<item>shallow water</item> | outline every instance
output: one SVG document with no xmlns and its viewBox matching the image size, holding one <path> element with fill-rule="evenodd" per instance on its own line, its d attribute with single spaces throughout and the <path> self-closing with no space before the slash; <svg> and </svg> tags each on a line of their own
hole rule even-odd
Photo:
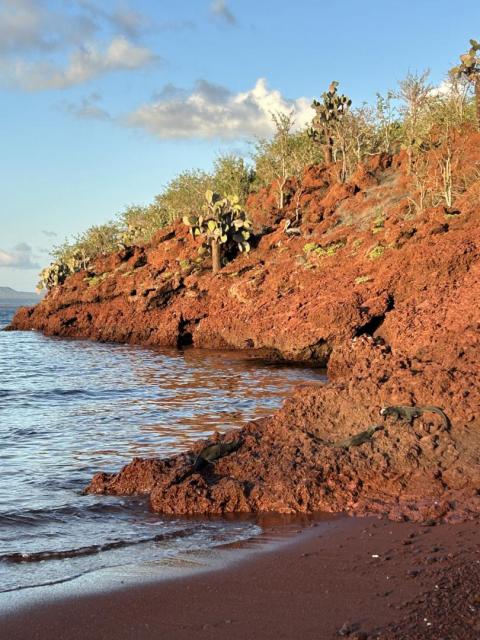
<svg viewBox="0 0 480 640">
<path fill-rule="evenodd" d="M 47 338 L 35 332 L 0 332 L 0 593 L 40 585 L 56 583 L 110 568 L 138 567 L 191 550 L 202 550 L 252 537 L 262 530 L 254 520 L 165 518 L 151 513 L 145 499 L 81 495 L 94 472 L 117 470 L 134 456 L 162 456 L 189 448 L 191 443 L 216 431 L 240 426 L 247 421 L 271 413 L 298 382 L 323 381 L 322 372 L 306 368 L 279 366 L 246 359 L 244 354 L 200 351 L 150 350 L 132 346 Z M 14 309 L 0 307 L 0 328 L 10 322 Z"/>
</svg>

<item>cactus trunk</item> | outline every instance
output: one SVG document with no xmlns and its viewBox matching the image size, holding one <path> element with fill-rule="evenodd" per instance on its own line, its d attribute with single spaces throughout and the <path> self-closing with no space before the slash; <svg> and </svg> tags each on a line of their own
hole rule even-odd
<svg viewBox="0 0 480 640">
<path fill-rule="evenodd" d="M 220 244 L 214 239 L 212 239 L 211 244 L 212 263 L 212 267 L 213 273 L 217 273 L 221 268 L 221 255 Z"/>
<path fill-rule="evenodd" d="M 334 158 L 333 157 L 333 140 L 330 138 L 328 138 L 328 141 L 324 148 L 325 148 L 325 162 L 329 164 L 333 163 Z"/>
</svg>

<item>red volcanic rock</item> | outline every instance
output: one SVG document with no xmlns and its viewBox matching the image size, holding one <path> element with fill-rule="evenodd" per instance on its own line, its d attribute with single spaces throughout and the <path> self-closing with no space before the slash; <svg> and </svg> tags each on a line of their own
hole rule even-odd
<svg viewBox="0 0 480 640">
<path fill-rule="evenodd" d="M 240 449 L 197 473 L 190 473 L 194 455 L 203 445 L 199 444 L 190 455 L 183 454 L 163 461 L 135 460 L 117 475 L 96 475 L 88 491 L 114 493 L 149 493 L 153 510 L 169 513 L 219 513 L 237 511 L 349 511 L 357 513 L 384 513 L 392 517 L 417 519 L 470 517 L 480 512 L 480 394 L 478 385 L 480 334 L 480 184 L 472 173 L 452 212 L 439 205 L 420 213 L 413 204 L 416 197 L 402 153 L 399 157 L 377 156 L 359 169 L 347 185 L 335 182 L 335 167 L 308 167 L 300 184 L 291 183 L 292 195 L 283 211 L 277 210 L 272 187 L 250 197 L 249 210 L 262 234 L 251 254 L 239 256 L 214 276 L 208 266 L 197 262 L 197 245 L 181 224 L 162 230 L 150 244 L 98 260 L 91 271 L 77 273 L 49 293 L 37 307 L 18 311 L 12 329 L 39 329 L 47 334 L 166 346 L 192 344 L 197 347 L 257 350 L 272 357 L 328 365 L 330 384 L 300 388 L 273 417 L 245 426 Z M 379 414 L 380 407 L 393 404 L 441 406 L 453 422 L 449 431 L 435 414 L 426 413 L 411 424 L 385 422 Z M 460 140 L 464 171 L 480 159 L 479 133 Z M 367 443 L 345 449 L 333 445 L 373 425 L 382 426 Z M 285 221 L 295 221 L 302 235 L 287 235 Z M 433 151 L 432 176 L 437 166 Z"/>
<path fill-rule="evenodd" d="M 283 512 L 347 511 L 359 514 L 376 513 L 385 514 L 394 519 L 424 520 L 436 517 L 451 519 L 473 517 L 480 510 L 480 462 L 480 431 L 469 424 L 469 413 L 460 401 L 466 390 L 462 378 L 437 368 L 428 387 L 420 372 L 414 372 L 393 356 L 388 348 L 362 338 L 351 344 L 343 357 L 336 355 L 336 376 L 346 366 L 356 363 L 356 370 L 349 383 L 333 382 L 325 386 L 305 385 L 273 417 L 248 424 L 243 430 L 231 433 L 226 437 L 242 439 L 240 448 L 199 472 L 187 475 L 197 454 L 206 443 L 199 443 L 190 456 L 183 454 L 156 465 L 167 465 L 160 477 L 149 476 L 151 482 L 139 485 L 139 479 L 152 468 L 152 460 L 135 460 L 118 474 L 109 476 L 97 475 L 87 491 L 95 493 L 149 493 L 153 510 L 165 513 Z M 427 413 L 411 425 L 382 418 L 379 412 L 384 404 L 441 404 L 453 422 L 451 430 L 447 429 L 438 415 Z M 382 426 L 367 443 L 345 449 L 334 445 L 372 425 Z M 472 401 L 479 406 L 480 395 L 473 379 L 468 379 Z M 387 378 L 388 372 L 400 370 L 403 376 Z M 446 395 L 443 388 L 449 379 L 451 387 Z"/>
</svg>

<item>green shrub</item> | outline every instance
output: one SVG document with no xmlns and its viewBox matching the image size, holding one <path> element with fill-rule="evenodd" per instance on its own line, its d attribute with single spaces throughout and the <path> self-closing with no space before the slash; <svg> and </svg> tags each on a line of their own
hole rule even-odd
<svg viewBox="0 0 480 640">
<path fill-rule="evenodd" d="M 213 177 L 209 174 L 203 171 L 195 169 L 183 172 L 169 182 L 163 191 L 155 197 L 154 205 L 164 212 L 165 217 L 168 222 L 172 222 L 177 219 L 181 219 L 185 216 L 192 215 L 198 215 L 202 208 L 204 201 L 204 195 L 207 190 L 214 188 Z"/>
<path fill-rule="evenodd" d="M 373 278 L 370 276 L 366 275 L 364 276 L 360 276 L 355 279 L 355 284 L 363 284 L 372 281 Z"/>
<path fill-rule="evenodd" d="M 57 285 L 63 283 L 68 275 L 87 268 L 97 258 L 103 255 L 108 255 L 119 248 L 119 240 L 121 233 L 119 225 L 113 221 L 100 225 L 92 226 L 82 234 L 78 235 L 70 242 L 66 241 L 62 244 L 54 247 L 51 252 L 54 261 L 40 272 L 40 280 L 37 286 L 37 290 L 50 289 Z"/>
<path fill-rule="evenodd" d="M 331 243 L 324 247 L 317 243 L 308 243 L 303 247 L 303 251 L 308 254 L 313 254 L 317 256 L 324 257 L 329 257 L 334 255 L 340 249 L 344 247 L 346 243 L 344 240 L 341 240 L 336 242 Z"/>
<path fill-rule="evenodd" d="M 385 223 L 385 219 L 382 213 L 379 213 L 375 219 L 374 220 L 372 231 L 375 234 L 381 232 L 384 228 Z"/>
<path fill-rule="evenodd" d="M 274 114 L 273 118 L 276 130 L 273 138 L 261 138 L 257 140 L 253 157 L 255 164 L 255 180 L 254 184 L 256 188 L 270 186 L 273 182 L 277 195 L 277 205 L 280 210 L 284 207 L 287 181 L 291 178 L 295 178 L 299 182 L 306 167 L 312 164 L 321 162 L 323 157 L 320 147 L 312 145 L 306 130 L 293 132 L 294 120 L 292 115 L 280 114 Z"/>
<path fill-rule="evenodd" d="M 129 245 L 144 242 L 148 242 L 155 234 L 160 229 L 169 224 L 170 220 L 167 211 L 156 203 L 145 206 L 135 205 L 131 205 L 127 207 L 120 213 L 119 218 L 120 225 L 123 230 L 120 235 L 121 239 L 124 244 Z"/>
<path fill-rule="evenodd" d="M 243 158 L 232 153 L 226 153 L 218 156 L 214 163 L 212 178 L 213 187 L 216 192 L 228 194 L 237 198 L 240 205 L 244 207 L 255 175 L 254 171 L 247 165 Z"/>
<path fill-rule="evenodd" d="M 369 259 L 373 260 L 377 259 L 381 257 L 385 251 L 385 246 L 379 244 L 369 250 L 367 255 Z"/>
</svg>

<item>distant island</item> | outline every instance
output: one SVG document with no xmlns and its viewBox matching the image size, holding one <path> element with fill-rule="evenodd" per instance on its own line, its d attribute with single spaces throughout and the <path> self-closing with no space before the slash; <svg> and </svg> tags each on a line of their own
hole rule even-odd
<svg viewBox="0 0 480 640">
<path fill-rule="evenodd" d="M 29 292 L 17 291 L 10 287 L 0 286 L 0 306 L 6 306 L 15 305 L 19 306 L 24 304 L 26 305 L 35 304 L 40 301 L 42 297 L 33 292 Z"/>
</svg>

